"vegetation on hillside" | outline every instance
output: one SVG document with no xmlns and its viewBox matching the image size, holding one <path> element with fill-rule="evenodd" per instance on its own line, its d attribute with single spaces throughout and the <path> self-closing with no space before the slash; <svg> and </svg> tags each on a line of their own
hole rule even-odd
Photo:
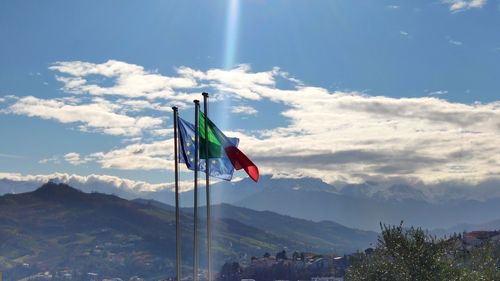
<svg viewBox="0 0 500 281">
<path fill-rule="evenodd" d="M 397 226 L 381 226 L 382 230 L 376 248 L 351 256 L 351 264 L 346 273 L 345 281 L 406 281 L 433 280 L 438 281 L 451 280 L 469 281 L 486 280 L 500 280 L 499 264 L 500 260 L 500 246 L 491 240 L 478 240 L 474 245 L 470 245 L 462 235 L 455 235 L 449 238 L 437 239 L 429 235 L 420 228 L 405 228 L 401 224 Z"/>
</svg>

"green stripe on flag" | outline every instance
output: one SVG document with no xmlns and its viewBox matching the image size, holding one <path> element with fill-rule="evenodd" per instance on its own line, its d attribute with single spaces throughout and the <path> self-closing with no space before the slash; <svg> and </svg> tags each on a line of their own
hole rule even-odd
<svg viewBox="0 0 500 281">
<path fill-rule="evenodd" d="M 208 158 L 221 158 L 222 154 L 222 149 L 223 149 L 222 145 L 220 141 L 217 137 L 213 129 L 209 124 L 208 129 L 208 143 L 209 149 Z M 205 115 L 200 111 L 199 118 L 199 127 L 200 149 L 200 159 L 206 159 L 205 152 Z"/>
</svg>

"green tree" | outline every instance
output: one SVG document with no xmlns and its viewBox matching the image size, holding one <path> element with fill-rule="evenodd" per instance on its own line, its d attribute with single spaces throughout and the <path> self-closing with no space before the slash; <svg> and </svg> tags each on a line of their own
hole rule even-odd
<svg viewBox="0 0 500 281">
<path fill-rule="evenodd" d="M 382 232 L 379 238 L 377 246 L 372 253 L 360 253 L 354 256 L 351 260 L 351 266 L 347 269 L 346 280 L 353 281 L 376 281 L 380 280 L 393 281 L 405 281 L 450 280 L 444 275 L 446 266 L 448 260 L 447 251 L 451 246 L 451 240 L 447 241 L 442 240 L 437 241 L 432 237 L 428 236 L 422 229 L 412 227 L 408 228 L 404 228 L 402 223 L 397 226 L 380 225 Z"/>
<path fill-rule="evenodd" d="M 465 251 L 456 256 L 453 262 L 453 266 L 457 271 L 455 275 L 461 277 L 455 280 L 472 281 L 481 280 L 485 281 L 494 280 L 500 280 L 500 271 L 498 267 L 500 259 L 497 246 L 490 242 L 486 242 L 485 244 L 477 248 L 473 248 Z"/>
<path fill-rule="evenodd" d="M 499 247 L 489 242 L 481 246 L 469 249 L 463 249 L 462 235 L 455 235 L 447 239 L 436 239 L 428 235 L 421 228 L 404 228 L 402 223 L 398 226 L 381 226 L 382 231 L 376 248 L 372 251 L 364 253 L 359 253 L 350 258 L 351 266 L 347 269 L 346 281 L 411 281 L 496 281 L 500 280 L 499 259 Z"/>
</svg>

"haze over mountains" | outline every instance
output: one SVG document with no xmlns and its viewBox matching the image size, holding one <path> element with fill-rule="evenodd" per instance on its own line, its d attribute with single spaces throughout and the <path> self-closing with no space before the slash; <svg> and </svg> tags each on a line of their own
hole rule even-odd
<svg viewBox="0 0 500 281">
<path fill-rule="evenodd" d="M 466 186 L 461 187 L 449 184 L 438 186 L 413 186 L 401 183 L 385 184 L 369 183 L 339 187 L 328 184 L 316 179 L 307 178 L 299 179 L 274 179 L 264 175 L 257 185 L 246 179 L 236 182 L 221 182 L 212 185 L 212 199 L 214 204 L 225 203 L 257 210 L 266 210 L 294 217 L 317 221 L 329 220 L 354 228 L 378 231 L 380 222 L 397 224 L 403 219 L 404 223 L 431 229 L 449 229 L 457 232 L 464 224 L 483 224 L 500 218 L 500 199 L 494 191 L 498 185 L 494 182 L 484 183 L 474 187 Z M 173 204 L 174 193 L 169 189 L 147 190 L 128 183 L 115 180 L 104 181 L 99 176 L 89 177 L 84 181 L 76 177 L 64 177 L 55 175 L 55 179 L 69 184 L 87 192 L 98 191 L 103 193 L 114 194 L 127 199 L 143 198 L 156 200 L 168 204 Z M 17 180 L 1 179 L 0 184 L 0 193 L 15 193 L 33 190 L 41 185 L 40 180 Z M 181 200 L 184 207 L 192 206 L 192 191 L 183 192 Z M 204 202 L 204 192 L 200 192 L 200 202 Z M 447 197 L 447 191 L 453 191 L 453 197 Z"/>
</svg>

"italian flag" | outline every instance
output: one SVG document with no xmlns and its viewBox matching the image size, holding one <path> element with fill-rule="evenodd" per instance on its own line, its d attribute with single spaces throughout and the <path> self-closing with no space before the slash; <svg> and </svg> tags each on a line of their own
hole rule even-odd
<svg viewBox="0 0 500 281">
<path fill-rule="evenodd" d="M 236 146 L 233 142 L 220 131 L 210 119 L 205 117 L 203 112 L 200 111 L 199 118 L 199 127 L 200 149 L 200 159 L 207 159 L 205 151 L 205 144 L 207 143 L 205 140 L 205 118 L 207 119 L 208 135 L 208 158 L 220 158 L 225 156 L 229 159 L 236 170 L 244 169 L 251 179 L 256 182 L 258 181 L 259 175 L 258 167 L 240 150 Z"/>
</svg>

